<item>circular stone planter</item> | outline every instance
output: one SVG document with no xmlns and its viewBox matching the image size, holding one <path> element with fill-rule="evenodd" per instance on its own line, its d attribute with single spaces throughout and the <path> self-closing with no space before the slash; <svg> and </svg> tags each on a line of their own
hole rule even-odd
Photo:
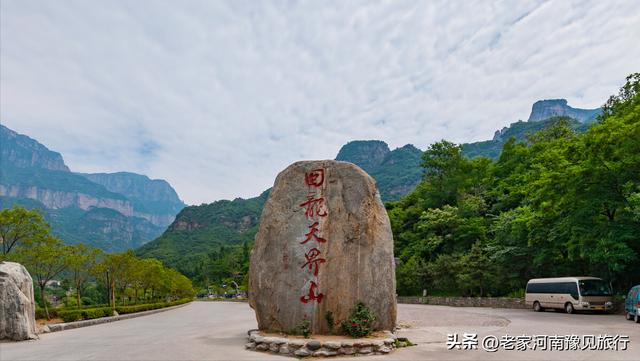
<svg viewBox="0 0 640 361">
<path fill-rule="evenodd" d="M 258 330 L 250 330 L 248 333 L 248 341 L 245 345 L 245 349 L 295 357 L 325 357 L 349 355 L 371 355 L 388 354 L 395 349 L 396 340 L 396 336 L 389 331 L 378 332 L 367 338 L 363 338 L 355 339 L 344 336 L 319 336 L 308 338 L 303 338 L 299 336 L 272 335 L 263 333 Z"/>
</svg>

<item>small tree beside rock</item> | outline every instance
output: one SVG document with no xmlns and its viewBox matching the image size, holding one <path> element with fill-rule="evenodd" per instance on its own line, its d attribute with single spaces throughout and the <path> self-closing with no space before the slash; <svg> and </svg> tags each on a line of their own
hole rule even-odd
<svg viewBox="0 0 640 361">
<path fill-rule="evenodd" d="M 346 334 L 352 337 L 357 338 L 365 337 L 369 335 L 373 332 L 373 325 L 377 317 L 373 313 L 363 302 L 359 301 L 354 306 L 348 319 L 343 321 L 341 324 L 342 331 Z"/>
</svg>

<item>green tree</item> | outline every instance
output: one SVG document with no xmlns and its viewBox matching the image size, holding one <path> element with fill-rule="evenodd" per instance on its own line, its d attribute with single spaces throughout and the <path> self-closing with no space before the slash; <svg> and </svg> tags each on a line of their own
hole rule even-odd
<svg viewBox="0 0 640 361">
<path fill-rule="evenodd" d="M 639 282 L 640 263 L 636 262 L 640 250 L 640 73 L 630 75 L 618 94 L 608 100 L 598 121 L 582 134 L 575 133 L 575 122 L 566 118 L 549 119 L 539 132 L 528 134 L 525 141 L 507 140 L 497 161 L 485 159 L 468 159 L 461 156 L 459 145 L 444 141 L 433 144 L 423 155 L 424 178 L 414 191 L 398 201 L 386 204 L 394 235 L 395 251 L 401 261 L 397 271 L 399 294 L 415 293 L 424 287 L 443 293 L 473 294 L 508 293 L 521 290 L 529 278 L 581 274 L 600 276 L 612 282 L 619 292 Z"/>
<path fill-rule="evenodd" d="M 95 266 L 101 251 L 87 246 L 83 244 L 76 244 L 78 245 L 69 246 L 67 255 L 68 261 L 68 269 L 72 276 L 73 285 L 76 289 L 76 301 L 77 307 L 81 307 L 81 292 L 85 283 L 91 275 L 91 271 Z"/>
<path fill-rule="evenodd" d="M 467 160 L 463 158 L 460 146 L 444 140 L 433 144 L 425 151 L 422 157 L 423 161 L 422 165 L 426 170 L 424 177 L 426 187 L 423 189 L 431 202 L 426 205 L 429 207 L 439 207 L 447 204 L 451 205 L 455 203 L 461 179 L 461 173 Z"/>
<path fill-rule="evenodd" d="M 108 283 L 110 305 L 115 309 L 116 305 L 117 292 L 119 292 L 122 297 L 122 301 L 124 305 L 125 290 L 129 284 L 131 277 L 128 273 L 131 268 L 131 264 L 135 258 L 134 252 L 130 250 L 126 252 L 109 254 L 105 256 L 102 262 L 101 271 L 104 272 Z"/>
<path fill-rule="evenodd" d="M 46 285 L 68 267 L 68 259 L 69 247 L 64 245 L 61 241 L 54 237 L 50 236 L 45 236 L 19 248 L 17 252 L 17 259 L 25 265 L 35 279 L 40 291 L 41 298 L 43 301 L 46 318 L 50 320 L 46 299 Z"/>
<path fill-rule="evenodd" d="M 48 235 L 50 231 L 49 225 L 45 223 L 44 219 L 40 211 L 36 209 L 32 210 L 28 210 L 22 207 L 14 205 L 12 208 L 0 210 L 0 241 L 2 244 L 2 257 L 4 257 L 16 247 L 22 244 L 27 245 L 32 242 L 37 241 Z"/>
<path fill-rule="evenodd" d="M 144 261 L 147 262 L 147 266 L 145 268 L 145 273 L 143 287 L 145 290 L 145 294 L 147 289 L 151 291 L 151 298 L 155 298 L 156 291 L 162 289 L 163 285 L 163 280 L 165 276 L 166 271 L 166 267 L 158 260 L 153 259 Z"/>
</svg>

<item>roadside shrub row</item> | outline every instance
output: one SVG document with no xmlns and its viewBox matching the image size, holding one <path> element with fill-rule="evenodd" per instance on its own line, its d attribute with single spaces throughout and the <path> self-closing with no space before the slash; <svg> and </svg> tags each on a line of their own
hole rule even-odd
<svg viewBox="0 0 640 361">
<path fill-rule="evenodd" d="M 69 322 L 113 316 L 113 312 L 112 308 L 107 306 L 108 307 L 96 307 L 81 309 L 71 309 L 61 310 L 51 309 L 49 312 L 52 317 L 59 317 L 65 322 Z M 133 313 L 157 309 L 183 304 L 191 301 L 191 299 L 176 300 L 178 301 L 126 306 L 115 307 L 118 314 L 124 314 Z M 44 309 L 36 308 L 36 318 L 45 318 Z"/>
<path fill-rule="evenodd" d="M 109 307 L 109 304 L 105 304 L 107 303 L 103 304 L 99 304 L 89 305 L 82 306 L 78 308 L 78 307 L 74 305 L 72 306 L 65 306 L 64 309 L 67 310 L 84 310 L 89 309 L 102 308 Z"/>
<path fill-rule="evenodd" d="M 76 310 L 62 310 L 58 311 L 58 316 L 65 322 L 71 322 L 81 320 L 85 320 L 98 318 L 112 316 L 114 311 L 109 307 L 103 307 L 101 308 L 82 309 Z"/>
<path fill-rule="evenodd" d="M 46 315 L 44 309 L 39 307 L 36 307 L 35 312 L 35 318 L 38 319 L 42 319 L 46 318 Z M 49 313 L 51 318 L 56 318 L 58 317 L 58 313 L 57 309 L 53 308 L 49 308 Z"/>
<path fill-rule="evenodd" d="M 116 310 L 119 314 L 123 314 L 139 312 L 157 309 L 183 304 L 191 301 L 191 299 L 186 298 L 188 299 L 184 299 L 171 302 L 167 302 L 147 304 L 126 306 L 117 306 Z"/>
</svg>

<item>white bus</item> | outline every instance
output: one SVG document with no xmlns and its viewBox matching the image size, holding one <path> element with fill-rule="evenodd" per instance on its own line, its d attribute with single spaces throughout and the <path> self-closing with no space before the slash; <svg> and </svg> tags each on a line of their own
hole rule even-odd
<svg viewBox="0 0 640 361">
<path fill-rule="evenodd" d="M 586 310 L 595 311 L 611 311 L 613 308 L 613 299 L 610 285 L 601 279 L 594 277 L 564 277 L 562 278 L 549 278 L 531 279 L 527 284 L 525 299 L 526 305 L 533 308 L 537 312 L 543 311 L 548 308 L 553 309 L 561 309 L 570 314 L 576 311 Z"/>
</svg>

